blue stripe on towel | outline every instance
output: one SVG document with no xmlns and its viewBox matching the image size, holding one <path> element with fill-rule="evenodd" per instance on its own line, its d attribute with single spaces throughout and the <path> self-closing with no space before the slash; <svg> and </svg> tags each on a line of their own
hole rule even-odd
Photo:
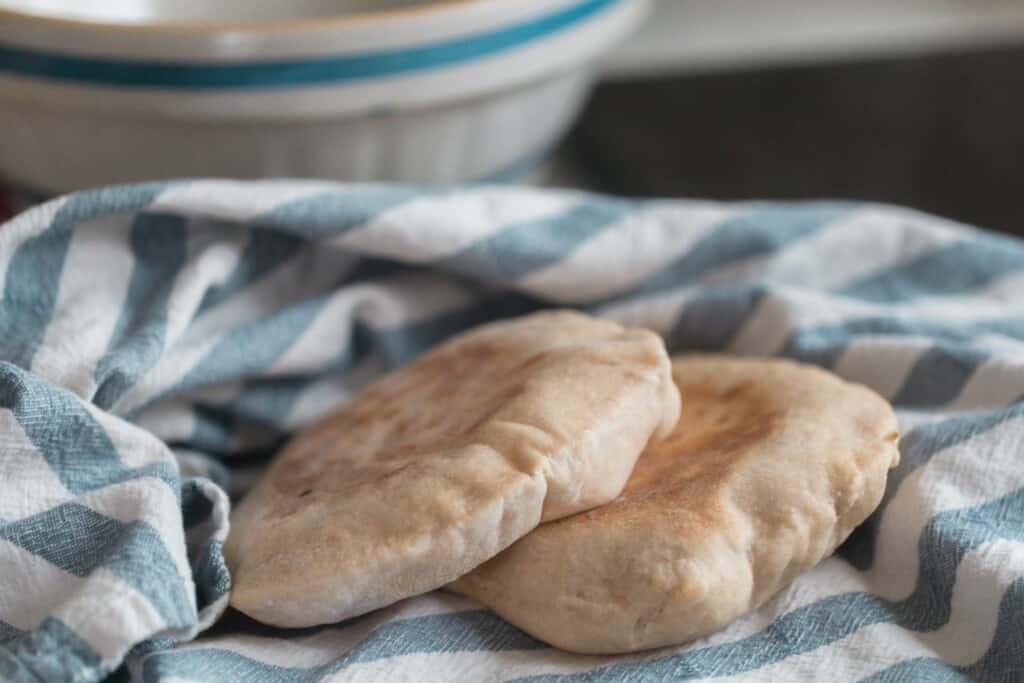
<svg viewBox="0 0 1024 683">
<path fill-rule="evenodd" d="M 140 213 L 133 222 L 131 242 L 134 265 L 123 305 L 114 331 L 109 339 L 107 352 L 97 364 L 95 375 L 98 386 L 93 401 L 102 408 L 109 409 L 159 359 L 164 347 L 167 322 L 167 306 L 177 273 L 185 263 L 187 234 L 185 219 L 180 216 L 160 213 Z"/>
<path fill-rule="evenodd" d="M 139 477 L 151 477 L 164 481 L 178 495 L 177 471 L 172 463 L 156 461 L 134 468 L 125 466 L 105 429 L 86 408 L 78 397 L 8 363 L 0 362 L 0 407 L 11 411 L 32 443 L 67 489 L 73 493 L 82 493 Z"/>
<path fill-rule="evenodd" d="M 33 629 L 0 648 L 0 676 L 15 683 L 43 681 L 86 681 L 99 680 L 108 670 L 99 654 L 72 629 L 56 617 L 47 617 Z"/>
</svg>

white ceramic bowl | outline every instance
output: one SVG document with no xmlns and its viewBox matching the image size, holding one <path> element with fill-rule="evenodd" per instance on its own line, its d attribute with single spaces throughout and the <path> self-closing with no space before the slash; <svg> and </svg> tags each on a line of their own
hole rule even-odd
<svg viewBox="0 0 1024 683">
<path fill-rule="evenodd" d="M 12 186 L 45 195 L 110 183 L 183 176 L 254 177 L 314 177 L 345 180 L 444 183 L 512 178 L 544 155 L 571 124 L 590 83 L 589 64 L 643 18 L 646 0 L 347 0 L 0 0 L 0 172 Z"/>
</svg>

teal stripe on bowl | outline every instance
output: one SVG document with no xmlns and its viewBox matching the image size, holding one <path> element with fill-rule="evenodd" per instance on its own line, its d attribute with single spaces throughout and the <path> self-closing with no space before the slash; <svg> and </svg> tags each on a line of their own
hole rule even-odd
<svg viewBox="0 0 1024 683">
<path fill-rule="evenodd" d="M 0 44 L 0 71 L 35 77 L 130 88 L 195 89 L 205 90 L 271 88 L 362 80 L 427 70 L 469 61 L 505 51 L 563 30 L 623 0 L 584 0 L 569 7 L 521 23 L 466 37 L 407 48 L 377 51 L 353 55 L 277 61 L 252 61 L 241 63 L 204 62 L 182 62 L 96 58 L 41 51 Z"/>
</svg>

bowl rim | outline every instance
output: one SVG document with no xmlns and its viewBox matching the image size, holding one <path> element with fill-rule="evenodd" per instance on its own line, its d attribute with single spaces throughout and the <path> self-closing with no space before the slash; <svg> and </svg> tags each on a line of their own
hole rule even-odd
<svg viewBox="0 0 1024 683">
<path fill-rule="evenodd" d="M 261 54 L 260 49 L 275 34 L 226 34 L 236 51 L 228 58 L 207 52 L 223 51 L 218 34 L 126 33 L 92 35 L 78 30 L 78 44 L 74 32 L 53 31 L 40 46 L 0 43 L 0 68 L 35 81 L 61 81 L 94 86 L 183 92 L 254 91 L 283 87 L 336 85 L 354 81 L 383 83 L 382 78 L 437 70 L 442 67 L 479 65 L 483 58 L 501 55 L 527 55 L 526 61 L 511 69 L 500 69 L 486 78 L 478 74 L 462 74 L 471 80 L 459 80 L 461 90 L 476 90 L 482 82 L 522 82 L 525 73 L 536 73 L 538 57 L 519 48 L 540 43 L 536 39 L 565 34 L 565 29 L 592 24 L 593 17 L 608 16 L 603 28 L 582 42 L 576 37 L 566 50 L 558 50 L 556 62 L 563 68 L 607 42 L 621 37 L 623 27 L 632 26 L 646 0 L 544 0 L 515 22 L 494 21 L 494 12 L 483 12 L 483 30 L 465 30 L 427 42 L 376 48 L 372 45 L 341 54 L 330 51 L 274 55 Z M 107 51 L 114 40 L 123 38 L 136 53 L 140 44 L 159 44 L 164 50 L 140 55 Z M 166 55 L 168 48 L 181 51 L 179 41 L 196 39 L 203 44 L 186 59 Z M 518 0 L 472 0 L 464 6 L 489 8 L 499 4 L 514 7 Z M 52 46 L 57 36 L 77 46 L 74 54 Z M 387 32 L 392 25 L 382 22 L 366 33 Z M 346 31 L 323 32 L 324 39 L 334 40 Z M 81 43 L 89 40 L 95 44 L 81 51 Z M 288 45 L 296 43 L 294 36 L 284 35 Z M 550 57 L 541 71 L 551 72 Z M 538 15 L 541 6 L 550 11 Z M 453 89 L 450 82 L 441 91 Z M 406 24 L 394 24 L 396 31 Z"/>
<path fill-rule="evenodd" d="M 399 21 L 420 16 L 462 9 L 471 6 L 482 6 L 502 4 L 510 0 L 433 0 L 418 6 L 364 11 L 319 17 L 303 17 L 236 21 L 188 20 L 162 20 L 139 22 L 119 22 L 76 18 L 23 11 L 7 7 L 0 7 L 0 21 L 10 20 L 69 29 L 120 32 L 173 32 L 203 34 L 234 33 L 265 33 L 296 32 L 317 29 L 345 28 L 380 21 Z"/>
</svg>

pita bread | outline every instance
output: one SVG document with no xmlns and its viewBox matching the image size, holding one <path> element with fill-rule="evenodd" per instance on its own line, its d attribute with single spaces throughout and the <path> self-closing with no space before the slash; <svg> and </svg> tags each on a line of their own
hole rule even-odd
<svg viewBox="0 0 1024 683">
<path fill-rule="evenodd" d="M 679 400 L 662 340 L 655 334 L 569 312 L 545 312 L 481 327 L 459 336 L 365 389 L 349 404 L 302 433 L 285 448 L 256 487 L 235 510 L 225 553 L 234 580 L 230 604 L 258 620 L 278 626 L 297 627 L 338 621 L 444 585 L 498 553 L 539 524 L 606 503 L 618 495 L 651 434 L 667 434 L 678 418 Z"/>
<path fill-rule="evenodd" d="M 878 506 L 889 469 L 897 463 L 898 424 L 887 402 L 869 390 L 812 367 L 781 360 L 752 360 L 697 354 L 674 359 L 673 374 L 683 398 L 682 417 L 670 437 L 646 448 L 620 497 L 603 507 L 542 526 L 449 588 L 477 599 L 526 632 L 563 649 L 586 653 L 620 653 L 680 643 L 714 632 L 756 607 L 829 554 Z"/>
</svg>

